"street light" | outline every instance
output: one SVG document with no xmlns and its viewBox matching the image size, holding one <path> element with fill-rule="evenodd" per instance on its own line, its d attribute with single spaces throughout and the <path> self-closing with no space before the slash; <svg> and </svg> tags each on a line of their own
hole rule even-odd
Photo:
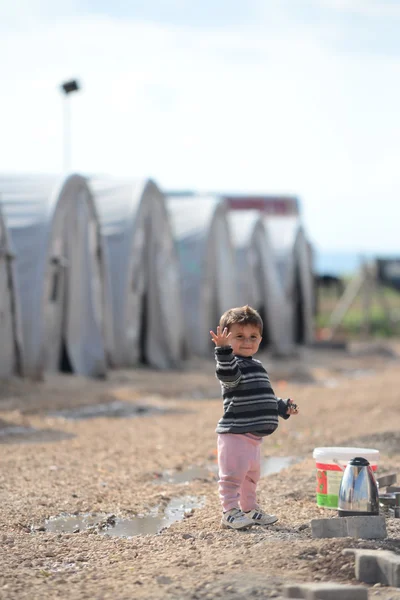
<svg viewBox="0 0 400 600">
<path fill-rule="evenodd" d="M 80 87 L 78 80 L 68 80 L 70 81 L 63 82 L 60 87 L 64 95 L 64 144 L 63 142 L 64 150 L 64 171 L 69 171 L 71 164 L 71 119 L 69 102 L 68 98 L 69 94 L 79 91 Z"/>
</svg>

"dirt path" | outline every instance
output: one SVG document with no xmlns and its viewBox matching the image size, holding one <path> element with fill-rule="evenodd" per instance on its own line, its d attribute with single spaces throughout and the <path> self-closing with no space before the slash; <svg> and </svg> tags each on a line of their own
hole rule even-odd
<svg viewBox="0 0 400 600">
<path fill-rule="evenodd" d="M 359 348 L 356 352 L 308 350 L 289 361 L 266 358 L 277 395 L 293 397 L 302 408 L 298 416 L 280 424 L 278 432 L 262 443 L 266 471 L 271 462 L 266 458 L 281 457 L 282 464 L 296 458 L 291 466 L 263 477 L 260 486 L 260 503 L 280 518 L 276 526 L 244 532 L 221 531 L 215 469 L 216 448 L 215 425 L 222 411 L 212 361 L 189 362 L 184 372 L 161 373 L 145 369 L 114 372 L 106 382 L 95 382 L 72 377 L 54 376 L 42 383 L 10 381 L 0 390 L 0 599 L 129 599 L 278 598 L 284 582 L 303 581 L 355 582 L 353 561 L 341 554 L 345 547 L 388 548 L 400 554 L 400 520 L 387 519 L 389 537 L 383 541 L 359 541 L 350 539 L 314 540 L 310 534 L 309 519 L 333 514 L 315 506 L 315 463 L 311 454 L 315 446 L 361 445 L 380 449 L 380 473 L 400 471 L 399 363 L 385 348 Z M 400 590 L 371 586 L 370 597 L 400 599 Z M 148 534 L 119 537 L 113 533 L 136 533 L 140 524 Z M 62 533 L 57 521 L 47 519 L 65 514 Z M 92 416 L 94 408 L 103 416 Z M 75 514 L 71 522 L 65 516 Z"/>
</svg>

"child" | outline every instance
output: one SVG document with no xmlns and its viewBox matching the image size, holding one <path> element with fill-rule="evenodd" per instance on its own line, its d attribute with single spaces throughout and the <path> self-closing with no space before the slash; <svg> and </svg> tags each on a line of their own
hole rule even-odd
<svg viewBox="0 0 400 600">
<path fill-rule="evenodd" d="M 249 306 L 227 310 L 222 316 L 216 333 L 210 332 L 212 340 L 215 345 L 216 375 L 221 384 L 224 413 L 217 426 L 218 441 L 219 491 L 223 512 L 221 523 L 223 527 L 238 529 L 246 528 L 254 524 L 268 525 L 278 521 L 276 516 L 267 514 L 258 507 L 256 499 L 256 487 L 260 477 L 261 447 L 262 437 L 273 433 L 278 428 L 278 415 L 287 420 L 291 414 L 298 414 L 298 408 L 290 399 L 284 400 L 276 398 L 267 373 L 259 360 L 253 358 L 262 340 L 263 322 L 258 312 Z"/>
</svg>

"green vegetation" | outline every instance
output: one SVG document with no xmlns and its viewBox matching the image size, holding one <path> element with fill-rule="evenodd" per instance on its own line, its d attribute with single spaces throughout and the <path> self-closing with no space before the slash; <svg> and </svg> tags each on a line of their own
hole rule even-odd
<svg viewBox="0 0 400 600">
<path fill-rule="evenodd" d="M 378 286 L 370 297 L 370 307 L 367 314 L 364 304 L 365 299 L 362 291 L 357 295 L 336 331 L 336 336 L 353 337 L 367 333 L 375 337 L 391 337 L 400 335 L 400 293 L 387 287 Z M 317 314 L 315 320 L 317 329 L 329 328 L 330 317 L 339 299 L 334 290 L 320 288 L 318 292 Z"/>
</svg>

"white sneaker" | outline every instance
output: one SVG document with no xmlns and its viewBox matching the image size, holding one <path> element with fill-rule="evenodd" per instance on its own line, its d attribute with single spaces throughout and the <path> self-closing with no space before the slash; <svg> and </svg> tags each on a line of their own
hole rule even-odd
<svg viewBox="0 0 400 600">
<path fill-rule="evenodd" d="M 264 512 L 261 509 L 257 508 L 250 511 L 243 513 L 248 517 L 252 519 L 254 524 L 259 525 L 265 526 L 266 525 L 270 525 L 278 521 L 278 517 L 274 515 L 270 515 Z"/>
<path fill-rule="evenodd" d="M 228 511 L 224 512 L 222 516 L 221 523 L 222 527 L 227 528 L 238 529 L 242 529 L 250 527 L 256 522 L 251 518 L 245 514 L 238 508 L 233 508 Z"/>
</svg>

